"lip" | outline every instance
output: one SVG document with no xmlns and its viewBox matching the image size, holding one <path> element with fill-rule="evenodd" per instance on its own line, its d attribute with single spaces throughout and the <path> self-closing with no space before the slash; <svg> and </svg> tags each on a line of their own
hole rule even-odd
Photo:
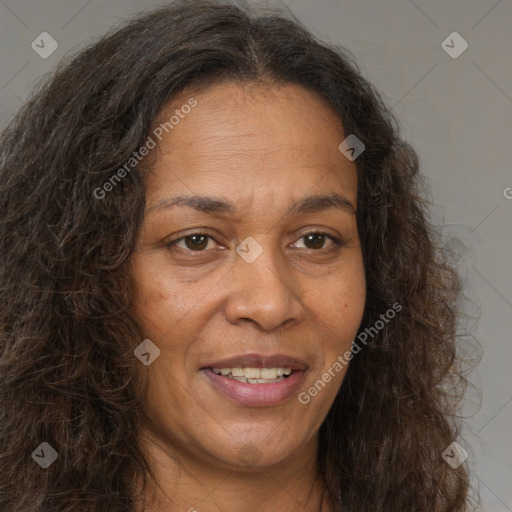
<svg viewBox="0 0 512 512">
<path fill-rule="evenodd" d="M 270 368 L 281 367 L 299 371 L 305 371 L 308 369 L 308 365 L 304 360 L 288 355 L 281 354 L 267 355 L 250 353 L 252 354 L 244 354 L 225 359 L 212 362 L 204 365 L 201 369 L 216 368 Z"/>
<path fill-rule="evenodd" d="M 279 405 L 295 394 L 306 372 L 305 370 L 294 370 L 289 377 L 285 378 L 279 382 L 273 383 L 251 384 L 242 382 L 217 374 L 210 368 L 202 368 L 200 371 L 204 374 L 215 389 L 240 405 L 248 407 L 266 407 Z"/>
</svg>

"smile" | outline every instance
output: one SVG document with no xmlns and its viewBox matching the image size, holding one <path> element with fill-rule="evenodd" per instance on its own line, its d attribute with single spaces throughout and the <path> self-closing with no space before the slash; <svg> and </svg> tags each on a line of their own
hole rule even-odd
<svg viewBox="0 0 512 512">
<path fill-rule="evenodd" d="M 241 406 L 250 407 L 264 407 L 280 405 L 296 393 L 305 374 L 305 370 L 295 370 L 280 367 L 278 368 L 203 368 L 201 371 L 215 390 L 225 397 Z M 274 379 L 261 376 L 268 376 L 277 375 Z M 225 375 L 221 374 L 223 370 L 230 372 Z M 258 379 L 257 371 L 261 372 Z"/>
<path fill-rule="evenodd" d="M 253 384 L 265 384 L 279 382 L 288 377 L 293 372 L 292 368 L 273 367 L 275 368 L 214 368 L 211 370 L 217 374 L 243 382 Z"/>
</svg>

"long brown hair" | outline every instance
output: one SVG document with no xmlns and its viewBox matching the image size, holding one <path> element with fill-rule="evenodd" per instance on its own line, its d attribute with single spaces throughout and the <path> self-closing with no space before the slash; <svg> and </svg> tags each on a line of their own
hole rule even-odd
<svg viewBox="0 0 512 512">
<path fill-rule="evenodd" d="M 132 353 L 142 338 L 129 313 L 133 287 L 129 272 L 129 262 L 145 211 L 144 175 L 150 168 L 150 159 L 140 162 L 100 199 L 97 191 L 144 144 L 162 107 L 180 91 L 221 80 L 299 84 L 321 97 L 342 120 L 346 134 L 355 134 L 366 146 L 356 162 L 358 174 L 358 227 L 362 245 L 367 284 L 367 303 L 360 332 L 374 325 L 395 302 L 402 306 L 401 312 L 374 335 L 351 362 L 340 391 L 320 431 L 319 468 L 336 511 L 386 511 L 453 512 L 466 510 L 468 475 L 464 465 L 453 470 L 440 455 L 457 436 L 456 405 L 466 385 L 456 346 L 457 300 L 461 288 L 456 273 L 444 259 L 437 232 L 431 226 L 416 154 L 400 137 L 398 123 L 346 50 L 319 42 L 299 24 L 279 15 L 261 16 L 246 8 L 209 1 L 181 1 L 140 16 L 65 61 L 36 91 L 0 136 L 0 510 L 7 512 L 134 511 L 132 487 L 136 477 L 147 478 L 151 470 L 137 443 L 145 385 L 143 368 Z M 44 441 L 58 453 L 58 459 L 46 469 L 40 468 L 30 454 Z"/>
</svg>

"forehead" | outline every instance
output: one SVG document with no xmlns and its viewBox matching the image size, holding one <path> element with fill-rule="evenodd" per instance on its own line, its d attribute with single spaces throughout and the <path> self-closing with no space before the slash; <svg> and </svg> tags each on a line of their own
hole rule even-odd
<svg viewBox="0 0 512 512">
<path fill-rule="evenodd" d="M 240 191 L 261 186 L 311 187 L 323 177 L 327 179 L 327 188 L 340 183 L 346 190 L 356 187 L 356 165 L 344 157 L 337 147 L 345 137 L 341 120 L 317 95 L 296 84 L 267 85 L 226 82 L 197 90 L 189 89 L 174 98 L 161 112 L 153 126 L 160 127 L 160 140 L 156 141 L 158 145 L 158 155 L 154 170 L 148 178 L 148 190 L 154 193 L 163 187 L 189 188 L 188 192 L 232 189 Z M 193 108 L 184 107 L 196 103 Z"/>
</svg>

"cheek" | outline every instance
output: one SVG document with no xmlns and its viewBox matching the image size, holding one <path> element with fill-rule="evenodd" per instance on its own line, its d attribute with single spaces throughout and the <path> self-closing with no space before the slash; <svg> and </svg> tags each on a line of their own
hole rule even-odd
<svg viewBox="0 0 512 512">
<path fill-rule="evenodd" d="M 323 418 L 328 412 L 342 384 L 349 365 L 353 356 L 351 352 L 352 344 L 362 320 L 366 297 L 366 286 L 363 269 L 345 275 L 341 280 L 339 275 L 331 281 L 330 286 L 324 288 L 325 293 L 321 294 L 319 289 L 315 290 L 315 295 L 312 300 L 316 301 L 315 310 L 319 339 L 317 354 L 319 364 L 312 373 L 303 391 L 299 397 L 300 403 L 305 404 L 313 403 L 316 408 L 315 415 Z"/>
<path fill-rule="evenodd" d="M 134 318 L 139 324 L 145 336 L 156 338 L 162 336 L 172 328 L 178 321 L 180 317 L 180 311 L 184 309 L 183 299 L 180 295 L 175 293 L 176 287 L 166 280 L 157 278 L 158 273 L 151 272 L 147 267 L 142 271 L 137 266 L 133 274 L 136 285 L 133 296 L 131 313 Z"/>
<path fill-rule="evenodd" d="M 362 319 L 366 298 L 366 283 L 362 265 L 354 265 L 341 272 L 326 277 L 323 281 L 308 285 L 309 290 L 306 294 L 308 303 L 315 311 L 319 319 L 337 333 L 344 332 L 350 333 L 358 328 Z"/>
<path fill-rule="evenodd" d="M 140 321 L 146 319 L 151 322 L 154 322 L 157 318 L 161 318 L 161 310 L 163 305 L 170 301 L 167 293 L 159 287 L 160 288 L 155 288 L 148 283 L 143 281 L 137 280 L 137 287 L 134 293 L 132 304 L 132 314 Z"/>
<path fill-rule="evenodd" d="M 167 267 L 159 262 L 155 262 L 152 258 L 139 257 L 133 260 L 132 274 L 135 284 L 132 303 L 132 314 L 142 327 L 157 331 L 162 334 L 169 331 L 193 306 L 195 302 L 191 287 L 184 286 L 176 281 Z"/>
<path fill-rule="evenodd" d="M 363 316 L 366 298 L 366 284 L 362 268 L 358 270 L 354 269 L 354 271 L 337 278 L 324 287 L 324 294 L 317 289 L 313 298 L 315 315 L 319 324 L 319 328 L 323 333 L 321 365 L 324 371 L 331 367 L 337 361 L 339 356 L 343 356 L 346 352 L 351 350 L 352 343 L 360 326 Z M 338 369 L 334 372 L 337 376 L 332 379 L 340 384 L 347 369 L 344 365 L 343 369 Z"/>
</svg>

